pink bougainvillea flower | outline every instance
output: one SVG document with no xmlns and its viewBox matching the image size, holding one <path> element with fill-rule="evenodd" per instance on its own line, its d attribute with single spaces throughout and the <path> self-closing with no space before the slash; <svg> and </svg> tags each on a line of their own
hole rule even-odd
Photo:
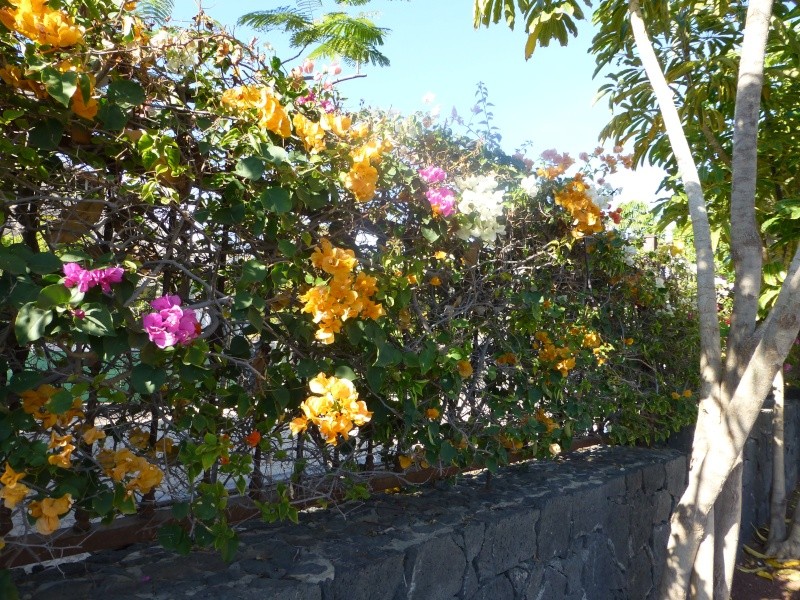
<svg viewBox="0 0 800 600">
<path fill-rule="evenodd" d="M 446 173 L 442 168 L 431 166 L 424 169 L 420 169 L 418 172 L 423 181 L 429 184 L 440 183 L 446 179 Z"/>
<path fill-rule="evenodd" d="M 63 267 L 63 271 L 65 275 L 64 285 L 69 288 L 75 287 L 77 286 L 80 292 L 84 293 L 94 285 L 94 279 L 92 276 L 92 272 L 84 269 L 77 263 L 66 263 Z"/>
<path fill-rule="evenodd" d="M 434 213 L 446 217 L 450 216 L 454 213 L 455 209 L 456 200 L 454 192 L 448 188 L 435 188 L 427 191 L 426 196 L 430 203 Z"/>
<path fill-rule="evenodd" d="M 102 291 L 106 293 L 111 293 L 111 283 L 121 283 L 124 271 L 121 267 L 109 267 L 104 269 L 98 269 L 92 272 L 95 274 L 97 283 L 101 286 Z"/>
<path fill-rule="evenodd" d="M 191 309 L 183 309 L 179 306 L 183 303 L 178 295 L 167 295 L 156 299 L 151 302 L 151 306 L 157 311 L 145 315 L 142 321 L 144 330 L 148 333 L 149 339 L 160 348 L 166 348 L 178 344 L 187 345 L 198 336 L 201 330 L 195 311 Z"/>
<path fill-rule="evenodd" d="M 111 284 L 121 282 L 124 273 L 124 269 L 117 267 L 110 267 L 91 270 L 86 270 L 76 263 L 66 263 L 63 267 L 63 271 L 65 276 L 64 285 L 69 288 L 77 286 L 79 291 L 83 293 L 96 286 L 99 285 L 104 293 L 111 293 Z"/>
</svg>

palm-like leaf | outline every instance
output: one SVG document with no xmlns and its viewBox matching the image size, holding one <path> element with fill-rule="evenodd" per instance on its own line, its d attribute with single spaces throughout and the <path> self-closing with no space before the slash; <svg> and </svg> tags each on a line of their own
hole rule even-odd
<svg viewBox="0 0 800 600">
<path fill-rule="evenodd" d="M 368 63 L 380 66 L 389 66 L 389 60 L 378 48 L 383 45 L 387 29 L 378 27 L 364 15 L 351 16 L 343 12 L 333 12 L 325 14 L 319 19 L 314 19 L 314 10 L 321 7 L 321 0 L 298 0 L 296 7 L 282 7 L 265 11 L 259 11 L 246 14 L 239 19 L 239 23 L 261 31 L 280 30 L 291 35 L 289 41 L 292 47 L 304 49 L 311 46 L 315 46 L 308 56 L 312 58 L 340 58 L 347 63 Z M 338 4 L 353 6 L 366 4 L 370 0 L 337 0 Z"/>
<path fill-rule="evenodd" d="M 172 14 L 174 7 L 174 0 L 142 0 L 137 6 L 136 11 L 142 19 L 153 22 L 158 25 L 162 25 L 168 21 Z"/>
</svg>

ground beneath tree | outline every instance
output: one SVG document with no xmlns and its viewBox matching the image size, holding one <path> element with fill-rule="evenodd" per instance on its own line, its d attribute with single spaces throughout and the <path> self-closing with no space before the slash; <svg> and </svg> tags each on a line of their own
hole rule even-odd
<svg viewBox="0 0 800 600">
<path fill-rule="evenodd" d="M 754 573 L 745 573 L 737 569 L 735 573 L 731 594 L 731 600 L 800 600 L 800 581 L 787 579 L 782 574 L 774 575 L 772 581 Z"/>
<path fill-rule="evenodd" d="M 731 594 L 731 600 L 800 600 L 800 560 L 778 561 L 763 556 L 764 544 L 757 542 L 744 546 L 743 559 L 738 563 L 735 571 Z"/>
</svg>

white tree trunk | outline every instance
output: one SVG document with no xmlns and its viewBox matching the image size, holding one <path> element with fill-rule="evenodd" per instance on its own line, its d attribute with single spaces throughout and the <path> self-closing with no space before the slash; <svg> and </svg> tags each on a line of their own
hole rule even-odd
<svg viewBox="0 0 800 600">
<path fill-rule="evenodd" d="M 735 566 L 740 530 L 742 499 L 742 475 L 743 471 L 742 456 L 740 455 L 736 465 L 727 480 L 714 506 L 714 510 L 718 516 L 714 524 L 715 549 L 713 574 L 714 585 L 713 600 L 729 600 Z"/>
<path fill-rule="evenodd" d="M 773 384 L 773 399 L 774 397 L 772 438 L 773 448 L 772 485 L 770 500 L 770 520 L 768 540 L 768 554 L 770 554 L 769 549 L 776 549 L 786 538 L 786 512 L 787 506 L 784 456 L 785 451 L 784 438 L 784 386 L 783 369 L 778 369 Z"/>
</svg>

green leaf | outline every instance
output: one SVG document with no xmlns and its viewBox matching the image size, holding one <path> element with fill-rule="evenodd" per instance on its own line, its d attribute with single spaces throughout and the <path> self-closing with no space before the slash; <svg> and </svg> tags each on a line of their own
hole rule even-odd
<svg viewBox="0 0 800 600">
<path fill-rule="evenodd" d="M 138 364 L 132 369 L 131 376 L 131 382 L 134 390 L 141 394 L 150 394 L 154 393 L 163 385 L 166 380 L 166 371 L 162 368 L 158 368 L 144 364 Z"/>
<path fill-rule="evenodd" d="M 41 79 L 44 84 L 48 94 L 65 107 L 69 107 L 71 99 L 77 89 L 78 74 L 73 71 L 69 71 L 62 73 L 52 67 L 46 67 L 42 72 Z"/>
<path fill-rule="evenodd" d="M 357 377 L 354 371 L 350 367 L 345 365 L 341 365 L 336 369 L 334 374 L 336 378 L 345 379 L 351 381 L 356 381 Z"/>
<path fill-rule="evenodd" d="M 127 80 L 118 80 L 111 83 L 108 87 L 107 97 L 109 101 L 125 109 L 132 108 L 143 104 L 146 98 L 145 92 L 141 85 L 135 81 Z"/>
<path fill-rule="evenodd" d="M 41 122 L 37 123 L 29 132 L 28 142 L 31 147 L 43 150 L 53 150 L 58 147 L 64 134 L 64 124 L 56 118 L 50 117 Z"/>
<path fill-rule="evenodd" d="M 8 600 L 19 600 L 19 596 L 18 591 L 12 579 L 11 573 L 8 569 L 0 570 L 0 598 Z"/>
<path fill-rule="evenodd" d="M 169 523 L 161 528 L 158 533 L 158 542 L 165 548 L 176 552 L 185 555 L 189 553 L 191 549 L 191 541 L 186 531 L 178 523 Z"/>
<path fill-rule="evenodd" d="M 289 161 L 289 156 L 287 151 L 283 148 L 279 146 L 271 146 L 267 148 L 266 153 L 264 159 L 268 161 L 278 165 L 286 163 Z"/>
<path fill-rule="evenodd" d="M 293 243 L 288 240 L 279 240 L 278 247 L 282 254 L 289 258 L 293 258 L 297 253 L 297 246 Z"/>
<path fill-rule="evenodd" d="M 225 562 L 231 562 L 235 557 L 239 542 L 239 537 L 235 532 L 226 527 L 226 532 L 218 532 L 214 541 L 214 547 L 219 551 L 222 558 Z"/>
<path fill-rule="evenodd" d="M 190 504 L 187 502 L 176 502 L 172 507 L 172 513 L 175 518 L 179 519 L 183 519 L 187 517 L 189 513 L 190 508 Z"/>
<path fill-rule="evenodd" d="M 47 252 L 40 252 L 42 253 L 37 253 L 28 259 L 28 265 L 31 271 L 38 274 L 48 274 L 60 271 L 63 265 L 61 259 L 54 254 Z"/>
<path fill-rule="evenodd" d="M 442 444 L 440 450 L 440 459 L 444 464 L 448 464 L 452 463 L 454 459 L 458 456 L 458 451 L 451 445 L 449 441 L 445 440 Z"/>
<path fill-rule="evenodd" d="M 95 512 L 102 516 L 106 515 L 113 510 L 114 493 L 110 491 L 104 491 L 95 496 L 92 500 L 92 507 Z"/>
<path fill-rule="evenodd" d="M 106 307 L 97 303 L 89 303 L 84 306 L 85 315 L 84 318 L 76 320 L 75 326 L 81 331 L 89 335 L 96 336 L 106 336 L 113 335 L 114 328 L 112 316 Z"/>
<path fill-rule="evenodd" d="M 26 261 L 16 253 L 5 247 L 0 247 L 0 270 L 13 274 L 21 274 L 26 273 L 27 267 Z"/>
<path fill-rule="evenodd" d="M 380 392 L 384 381 L 385 371 L 383 368 L 373 366 L 368 368 L 366 374 L 366 378 L 369 385 L 373 392 L 377 394 Z"/>
<path fill-rule="evenodd" d="M 238 175 L 247 179 L 256 180 L 260 179 L 264 173 L 265 168 L 262 160 L 256 157 L 251 157 L 240 159 L 235 168 L 235 173 Z"/>
<path fill-rule="evenodd" d="M 20 392 L 33 389 L 38 386 L 43 376 L 43 372 L 33 371 L 23 371 L 14 374 L 9 385 L 9 389 L 13 392 L 18 394 Z"/>
<path fill-rule="evenodd" d="M 36 304 L 41 308 L 51 308 L 60 304 L 69 304 L 69 301 L 72 296 L 72 292 L 61 283 L 54 283 L 53 285 L 49 285 L 40 292 Z"/>
<path fill-rule="evenodd" d="M 46 327 L 52 322 L 54 315 L 52 311 L 48 309 L 42 309 L 37 306 L 35 302 L 29 302 L 21 307 L 17 315 L 15 322 L 15 332 L 16 338 L 19 344 L 23 345 L 37 340 L 44 335 Z"/>
<path fill-rule="evenodd" d="M 262 192 L 260 199 L 265 209 L 271 212 L 279 214 L 290 212 L 292 208 L 292 201 L 288 190 L 278 187 L 269 187 Z"/>
<path fill-rule="evenodd" d="M 432 243 L 439 239 L 440 235 L 431 228 L 423 227 L 421 229 L 421 234 L 428 242 Z"/>
<path fill-rule="evenodd" d="M 250 259 L 252 260 L 245 261 L 242 266 L 242 275 L 239 283 L 248 284 L 261 282 L 265 280 L 268 274 L 267 266 L 263 263 L 255 259 Z"/>
<path fill-rule="evenodd" d="M 66 390 L 61 390 L 52 396 L 46 405 L 47 410 L 55 414 L 63 414 L 72 407 L 74 400 L 73 394 Z"/>
<path fill-rule="evenodd" d="M 402 353 L 389 342 L 383 342 L 378 347 L 377 357 L 374 366 L 383 367 L 397 364 L 402 361 Z"/>
<path fill-rule="evenodd" d="M 97 116 L 105 128 L 111 131 L 122 131 L 128 121 L 129 117 L 127 113 L 120 106 L 103 101 L 99 108 Z"/>
</svg>

